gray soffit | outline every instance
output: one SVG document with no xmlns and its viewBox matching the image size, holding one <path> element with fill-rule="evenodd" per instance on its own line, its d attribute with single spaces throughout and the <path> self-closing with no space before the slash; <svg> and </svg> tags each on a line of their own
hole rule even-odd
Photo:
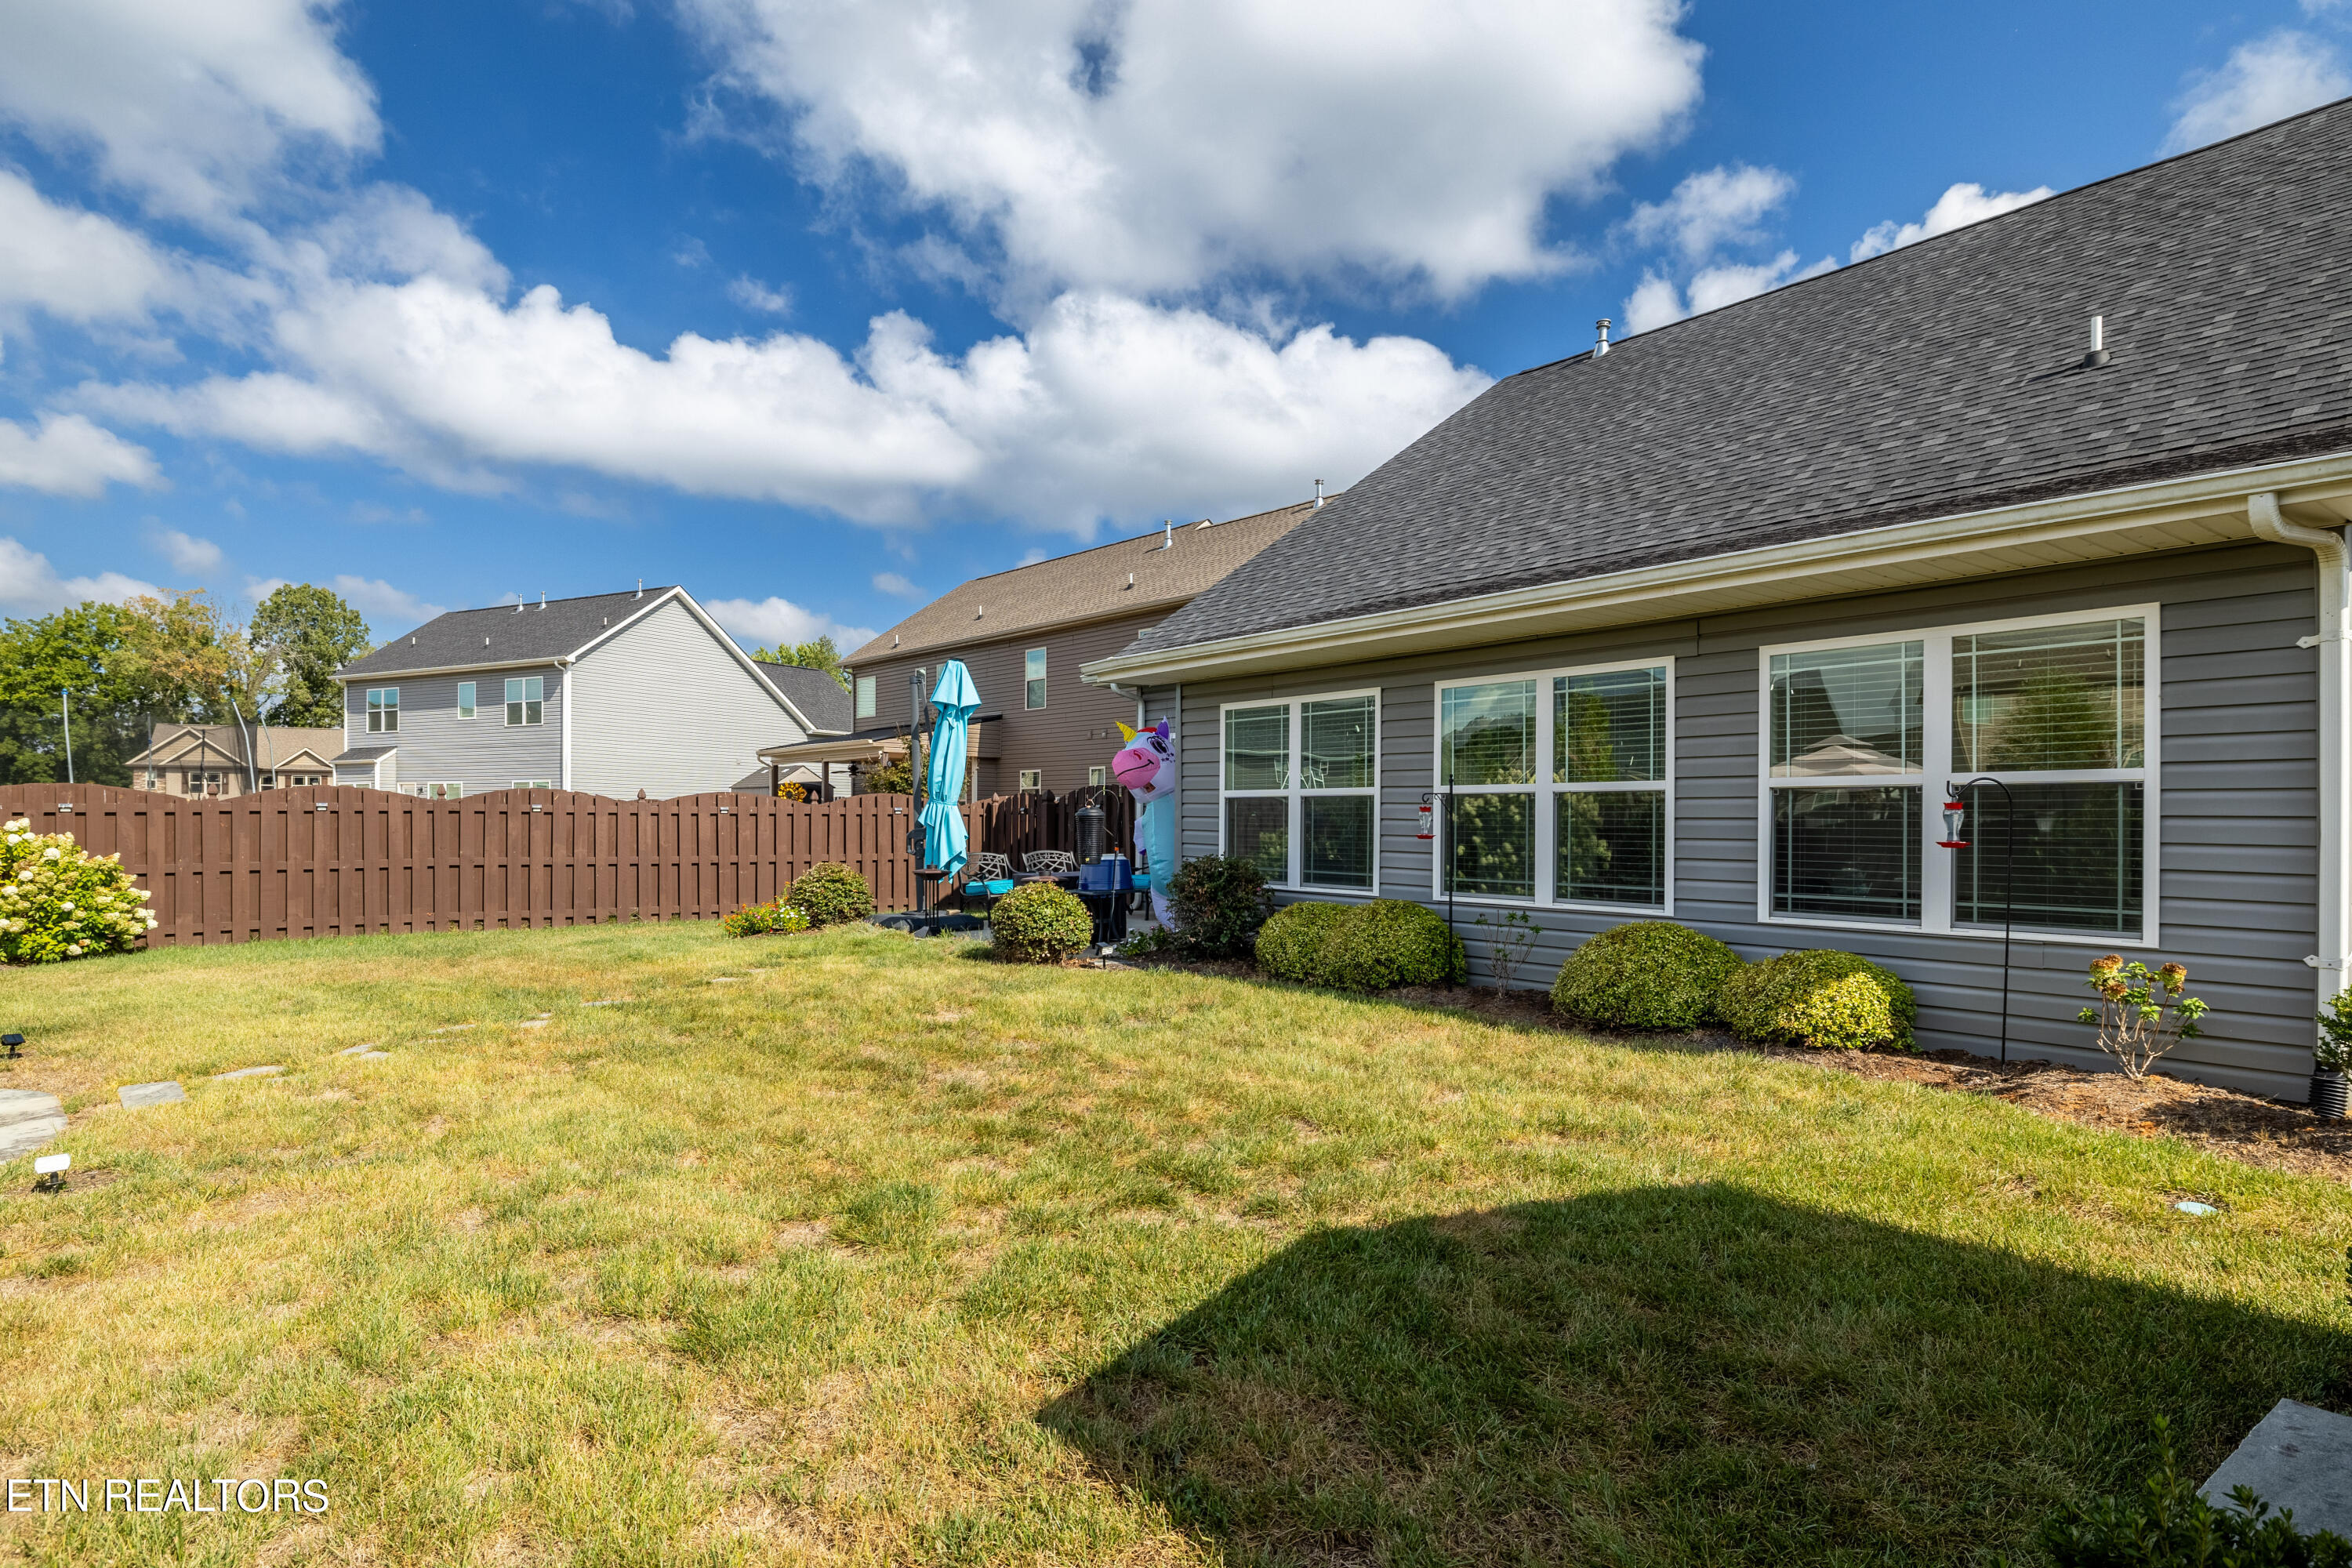
<svg viewBox="0 0 2352 1568">
<path fill-rule="evenodd" d="M 1168 650 L 2175 478 L 2352 448 L 2352 99 L 1770 293 L 1506 379 L 1138 638 L 1129 652 Z M 2109 363 L 2084 364 L 2092 316 L 2104 315 Z"/>
<path fill-rule="evenodd" d="M 470 667 L 548 662 L 577 653 L 583 647 L 677 590 L 648 587 L 640 597 L 635 591 L 532 603 L 520 609 L 509 606 L 449 612 L 341 668 L 338 675 L 346 680 L 430 670 L 462 669 Z"/>
</svg>

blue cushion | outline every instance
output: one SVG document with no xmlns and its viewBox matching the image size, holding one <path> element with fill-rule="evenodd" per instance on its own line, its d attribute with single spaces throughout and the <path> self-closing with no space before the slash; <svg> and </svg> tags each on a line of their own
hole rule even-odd
<svg viewBox="0 0 2352 1568">
<path fill-rule="evenodd" d="M 991 896 L 1003 896 L 1013 891 L 1016 885 L 1013 879 L 1007 879 L 989 881 L 980 884 L 983 891 Z"/>
</svg>

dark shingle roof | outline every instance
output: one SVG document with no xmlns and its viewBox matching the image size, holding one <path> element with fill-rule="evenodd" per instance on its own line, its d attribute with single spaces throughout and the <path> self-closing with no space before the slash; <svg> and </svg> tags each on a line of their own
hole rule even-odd
<svg viewBox="0 0 2352 1568">
<path fill-rule="evenodd" d="M 970 580 L 910 616 L 852 654 L 847 661 L 854 668 L 935 648 L 1015 635 L 1025 630 L 1183 604 L 1265 548 L 1315 511 L 1312 501 L 1223 522 L 1179 524 L 1173 531 L 1174 547 L 1163 549 L 1164 531 Z"/>
<path fill-rule="evenodd" d="M 1577 356 L 1500 382 L 1306 522 L 1139 638 L 1135 651 L 1163 649 L 2266 460 L 2352 448 L 2352 99 L 2220 144 L 2126 174 L 1782 290 L 1626 340 L 1603 357 Z M 2092 315 L 2105 314 L 2112 364 L 2081 369 Z"/>
<path fill-rule="evenodd" d="M 398 674 L 408 671 L 553 659 L 574 653 L 606 629 L 647 608 L 672 589 L 648 587 L 640 598 L 635 591 L 549 601 L 518 609 L 512 606 L 449 612 L 341 668 L 345 678 Z"/>
<path fill-rule="evenodd" d="M 855 724 L 853 698 L 833 676 L 824 670 L 759 660 L 759 668 L 817 731 L 847 733 Z"/>
</svg>

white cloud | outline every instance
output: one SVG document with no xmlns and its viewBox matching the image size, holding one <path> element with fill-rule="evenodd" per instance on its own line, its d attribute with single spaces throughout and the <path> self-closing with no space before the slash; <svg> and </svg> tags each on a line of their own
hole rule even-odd
<svg viewBox="0 0 2352 1568">
<path fill-rule="evenodd" d="M 1622 307 L 1622 323 L 1625 335 L 1637 334 L 1681 319 L 1686 314 L 1679 289 L 1673 279 L 1647 271 Z"/>
<path fill-rule="evenodd" d="M 18 174 L 0 168 L 0 308 L 30 306 L 76 322 L 141 316 L 167 278 L 165 264 L 143 237 L 96 214 L 52 205 Z"/>
<path fill-rule="evenodd" d="M 388 626 L 404 630 L 446 613 L 445 606 L 424 600 L 381 579 L 365 579 L 352 574 L 337 574 L 323 584 L 369 618 L 373 631 L 379 636 L 387 635 Z M 246 596 L 256 604 L 292 580 L 284 577 L 247 578 L 246 585 Z M 510 593 L 500 603 L 518 601 L 520 596 Z"/>
<path fill-rule="evenodd" d="M 877 591 L 897 596 L 911 598 L 921 596 L 921 590 L 904 575 L 890 572 L 875 574 L 871 579 L 872 585 Z"/>
<path fill-rule="evenodd" d="M 2294 29 L 2279 29 L 2239 46 L 2220 69 L 2197 74 L 2174 106 L 2178 114 L 2161 150 L 2168 154 L 2202 146 L 2347 95 L 2352 82 L 2336 48 L 2323 39 Z"/>
<path fill-rule="evenodd" d="M 983 341 L 957 359 L 935 351 L 923 326 L 897 311 L 877 318 L 853 359 L 814 337 L 780 333 L 758 341 L 681 335 L 660 358 L 615 342 L 607 318 L 542 286 L 509 307 L 478 291 L 429 277 L 403 284 L 325 287 L 277 320 L 277 349 L 294 368 L 171 388 L 150 384 L 84 386 L 82 404 L 129 419 L 289 453 L 368 452 L 445 484 L 494 488 L 499 467 L 562 465 L 697 493 L 822 507 L 868 523 L 908 522 L 955 507 L 1086 533 L 1099 518 L 1138 515 L 1171 500 L 1208 513 L 1244 510 L 1300 491 L 1316 475 L 1346 484 L 1481 391 L 1487 379 L 1417 339 L 1349 340 L 1320 325 L 1274 337 L 1193 310 L 1165 310 L 1113 295 L 1066 295 L 1053 300 L 1026 335 Z"/>
<path fill-rule="evenodd" d="M 726 630 L 749 647 L 787 647 L 822 636 L 832 637 L 837 647 L 846 652 L 873 639 L 877 633 L 870 628 L 845 625 L 822 613 L 811 611 L 781 597 L 771 596 L 762 600 L 735 599 L 703 601 L 704 607 Z"/>
<path fill-rule="evenodd" d="M 169 561 L 175 571 L 184 575 L 202 576 L 217 572 L 224 563 L 224 553 L 215 543 L 176 530 L 155 528 L 149 532 L 150 543 Z"/>
<path fill-rule="evenodd" d="M 748 276 L 739 276 L 729 284 L 727 292 L 730 299 L 747 309 L 777 315 L 788 315 L 793 307 L 790 287 L 773 288 Z"/>
<path fill-rule="evenodd" d="M 295 158 L 369 151 L 379 136 L 372 89 L 333 41 L 335 0 L 79 0 L 71 5 L 14 4 L 5 7 L 7 47 L 0 50 L 0 112 L 56 150 L 91 152 L 106 178 L 142 194 L 160 211 L 219 221 L 251 202 L 266 181 Z"/>
<path fill-rule="evenodd" d="M 1689 315 L 1705 313 L 1837 268 L 1833 258 L 1825 257 L 1800 270 L 1797 252 L 1786 248 L 1768 262 L 1752 264 L 1720 262 L 1698 270 L 1689 282 L 1687 310 L 1682 293 L 1670 279 L 1648 272 L 1623 306 L 1629 333 L 1636 333 L 1667 324 Z"/>
<path fill-rule="evenodd" d="M 1646 247 L 1671 245 L 1689 262 L 1697 263 L 1726 243 L 1752 243 L 1760 239 L 1759 222 L 1794 193 L 1795 181 L 1779 170 L 1733 164 L 1692 174 L 1682 180 L 1664 202 L 1638 204 L 1624 227 L 1633 242 Z"/>
<path fill-rule="evenodd" d="M 114 603 L 142 595 L 167 596 L 157 585 L 110 570 L 94 576 L 61 578 L 45 555 L 29 549 L 12 537 L 0 536 L 0 610 L 20 615 L 46 614 L 72 604 L 93 599 Z"/>
<path fill-rule="evenodd" d="M 17 487 L 52 494 L 91 498 L 100 495 L 110 481 L 149 488 L 160 487 L 163 481 L 149 452 L 99 426 L 79 414 L 47 413 L 40 416 L 37 432 L 18 423 L 0 419 L 0 488 Z"/>
<path fill-rule="evenodd" d="M 1857 262 L 1999 215 L 2046 198 L 2053 193 L 2049 186 L 2039 186 L 2031 191 L 1988 193 L 1980 184 L 1958 182 L 1948 188 L 1919 221 L 1899 224 L 1890 219 L 1874 226 L 1851 246 L 1850 259 Z"/>
<path fill-rule="evenodd" d="M 811 5 L 790 0 L 683 0 L 683 9 L 720 59 L 722 89 L 782 109 L 799 167 L 836 192 L 894 192 L 912 206 L 938 213 L 1030 303 L 1065 286 L 1149 292 L 1188 289 L 1235 271 L 1368 274 L 1458 296 L 1491 279 L 1538 277 L 1563 264 L 1542 233 L 1548 199 L 1594 195 L 1621 154 L 1669 139 L 1699 97 L 1702 47 L 1680 36 L 1677 0 L 1504 0 L 1444 8 L 1407 0 L 896 0 L 866 5 Z"/>
</svg>

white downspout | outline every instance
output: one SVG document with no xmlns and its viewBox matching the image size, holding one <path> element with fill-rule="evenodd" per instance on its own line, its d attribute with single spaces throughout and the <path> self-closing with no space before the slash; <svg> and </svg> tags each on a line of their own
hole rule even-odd
<svg viewBox="0 0 2352 1568">
<path fill-rule="evenodd" d="M 2250 496 L 2247 509 L 2253 533 L 2265 540 L 2312 550 L 2317 568 L 2317 635 L 2298 639 L 2298 647 L 2316 647 L 2318 658 L 2318 952 L 2305 960 L 2316 970 L 2316 996 L 2322 1007 L 2346 988 L 2347 931 L 2352 931 L 2352 910 L 2346 902 L 2352 890 L 2352 821 L 2347 821 L 2347 779 L 2352 779 L 2352 752 L 2347 752 L 2347 697 L 2352 690 L 2352 642 L 2347 641 L 2347 597 L 2352 595 L 2346 542 L 2341 531 L 2302 525 L 2283 517 L 2275 491 Z"/>
</svg>

